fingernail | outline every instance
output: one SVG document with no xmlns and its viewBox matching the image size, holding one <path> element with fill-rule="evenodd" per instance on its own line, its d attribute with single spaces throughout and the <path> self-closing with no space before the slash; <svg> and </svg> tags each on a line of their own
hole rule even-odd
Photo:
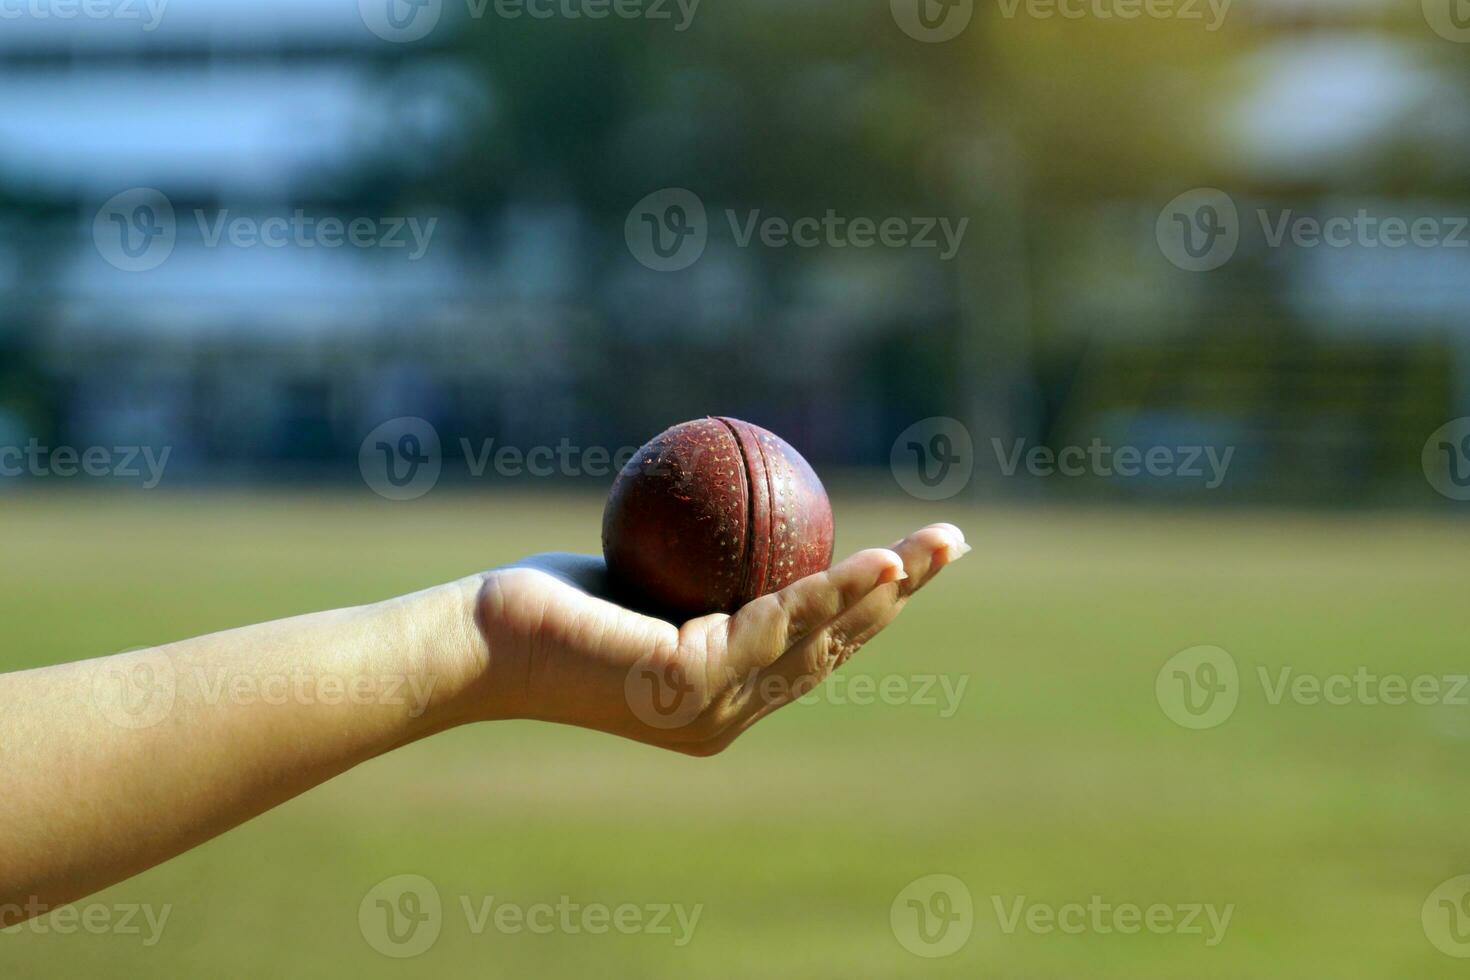
<svg viewBox="0 0 1470 980">
<path fill-rule="evenodd" d="M 951 563 L 957 561 L 962 558 L 973 550 L 972 546 L 963 541 L 947 546 L 947 561 Z"/>
<path fill-rule="evenodd" d="M 963 531 L 957 526 L 951 523 L 945 522 L 941 522 L 938 526 L 945 528 L 952 532 L 955 537 L 962 543 L 965 541 L 965 536 Z"/>
</svg>

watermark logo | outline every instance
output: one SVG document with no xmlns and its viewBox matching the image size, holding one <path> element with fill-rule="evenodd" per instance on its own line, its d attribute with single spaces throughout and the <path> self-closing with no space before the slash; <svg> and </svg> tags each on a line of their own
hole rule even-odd
<svg viewBox="0 0 1470 980">
<path fill-rule="evenodd" d="M 768 215 L 757 208 L 742 215 L 732 209 L 726 209 L 725 216 L 734 243 L 738 248 L 747 249 L 755 242 L 768 249 L 868 249 L 878 247 L 893 249 L 931 249 L 937 251 L 940 261 L 950 262 L 958 255 L 970 223 L 967 217 L 954 221 L 947 217 L 847 217 L 830 208 L 821 216 L 803 216 L 793 219 L 779 215 Z"/>
<path fill-rule="evenodd" d="M 612 934 L 669 937 L 675 947 L 685 947 L 692 941 L 704 909 L 704 904 L 623 902 L 615 905 L 574 900 L 570 895 L 561 895 L 556 902 L 518 903 L 493 894 L 458 894 L 455 902 L 468 935 L 479 938 L 492 931 L 501 935 L 603 935 Z M 360 903 L 358 913 L 360 931 L 371 948 L 388 957 L 406 959 L 422 955 L 437 942 L 447 922 L 454 924 L 458 917 L 446 915 L 440 893 L 432 881 L 420 875 L 406 874 L 387 878 L 369 890 Z"/>
<path fill-rule="evenodd" d="M 1023 468 L 1033 477 L 1045 478 L 1058 475 L 1069 478 L 1088 477 L 1132 479 L 1145 475 L 1152 477 L 1198 480 L 1210 491 L 1224 484 L 1236 447 L 1225 447 L 1223 451 L 1214 446 L 1196 445 L 1164 446 L 1112 446 L 1095 437 L 1088 446 L 1070 445 L 1054 449 L 1047 446 L 1028 446 L 1025 439 L 1017 439 L 1008 450 L 1000 438 L 992 438 L 991 443 L 1001 473 L 1008 478 L 1016 476 Z"/>
<path fill-rule="evenodd" d="M 1155 688 L 1157 701 L 1166 716 L 1181 727 L 1197 730 L 1216 728 L 1229 719 L 1236 709 L 1240 694 L 1240 678 L 1235 659 L 1226 651 L 1216 646 L 1198 646 L 1177 653 L 1167 661 L 1157 674 Z"/>
<path fill-rule="evenodd" d="M 270 249 L 336 249 L 346 247 L 358 249 L 406 250 L 406 261 L 417 262 L 427 253 L 439 220 L 436 216 L 423 220 L 416 216 L 358 217 L 347 219 L 332 215 L 316 217 L 299 208 L 288 215 L 261 216 L 233 215 L 228 208 L 211 215 L 198 208 L 193 213 L 203 247 L 213 249 L 225 245 L 239 249 L 265 248 Z"/>
<path fill-rule="evenodd" d="M 98 661 L 92 677 L 91 696 L 93 705 L 112 723 L 131 730 L 156 726 L 182 704 L 201 709 L 228 706 L 342 705 L 403 707 L 410 718 L 419 718 L 429 710 L 438 681 L 437 675 L 312 672 L 300 667 L 267 673 L 237 672 L 220 666 L 208 667 L 201 665 L 179 671 L 162 649 L 142 648 Z"/>
<path fill-rule="evenodd" d="M 153 948 L 161 939 L 173 908 L 172 904 L 155 905 L 131 903 L 108 904 L 97 902 L 51 906 L 32 894 L 23 902 L 0 903 L 0 933 L 11 935 L 23 932 L 39 935 L 73 935 L 78 933 L 137 937 L 144 948 Z"/>
<path fill-rule="evenodd" d="M 1458 501 L 1470 501 L 1470 417 L 1463 417 L 1445 424 L 1435 431 L 1424 444 L 1421 458 L 1424 474 L 1431 487 L 1444 497 Z"/>
<path fill-rule="evenodd" d="M 139 21 L 143 32 L 150 33 L 160 25 L 169 0 L 6 0 L 0 3 L 0 22 L 22 19 L 72 21 L 79 19 L 94 20 Z"/>
<path fill-rule="evenodd" d="M 408 43 L 422 39 L 432 32 L 437 25 L 442 14 L 443 0 L 358 0 L 359 14 L 365 26 L 374 34 L 383 40 L 395 43 Z"/>
<path fill-rule="evenodd" d="M 1383 214 L 1362 206 L 1351 212 L 1302 213 L 1292 208 L 1253 208 L 1262 248 L 1272 250 L 1289 248 L 1307 251 L 1318 249 L 1470 249 L 1470 216 L 1451 214 Z M 1158 244 L 1165 257 L 1179 268 L 1195 272 L 1210 271 L 1228 262 L 1235 254 L 1245 229 L 1233 199 L 1222 191 L 1207 188 L 1190 191 L 1174 199 L 1160 214 L 1155 227 Z"/>
<path fill-rule="evenodd" d="M 955 716 L 961 707 L 970 679 L 969 675 L 933 674 L 887 674 L 879 676 L 838 672 L 824 679 L 814 676 L 799 677 L 793 684 L 780 677 L 763 678 L 759 686 L 758 694 L 767 703 L 783 704 L 791 701 L 803 705 L 823 703 L 835 706 L 869 707 L 874 706 L 934 709 L 937 717 L 946 720 Z"/>
<path fill-rule="evenodd" d="M 359 465 L 365 482 L 375 492 L 390 499 L 413 499 L 427 494 L 442 476 L 446 466 L 463 464 L 465 475 L 475 480 L 501 477 L 509 479 L 588 478 L 604 479 L 622 471 L 638 471 L 670 479 L 675 487 L 687 486 L 703 450 L 695 450 L 694 457 L 677 466 L 663 454 L 640 459 L 637 446 L 614 447 L 578 444 L 563 436 L 558 442 L 523 446 L 500 442 L 496 437 L 474 438 L 462 435 L 451 441 L 447 456 L 436 428 L 421 418 L 405 417 L 384 422 L 365 438 L 359 449 Z"/>
<path fill-rule="evenodd" d="M 667 188 L 648 195 L 635 205 L 625 221 L 625 240 L 632 255 L 645 267 L 660 272 L 680 271 L 694 264 L 703 254 L 708 243 L 709 225 L 706 210 L 702 200 L 692 191 L 682 188 Z"/>
<path fill-rule="evenodd" d="M 416 957 L 429 950 L 438 940 L 443 924 L 442 902 L 437 888 L 432 881 L 420 875 L 403 874 L 388 878 L 378 883 L 365 894 L 358 908 L 358 923 L 362 936 L 373 949 L 385 956 L 401 959 Z"/>
<path fill-rule="evenodd" d="M 142 489 L 154 489 L 161 483 L 172 451 L 171 445 L 160 449 L 150 446 L 92 446 L 44 445 L 32 436 L 25 445 L 0 445 L 0 478 L 68 478 L 83 477 L 94 478 L 141 479 Z"/>
<path fill-rule="evenodd" d="M 359 467 L 365 483 L 378 495 L 390 500 L 403 501 L 416 499 L 425 495 L 437 484 L 442 470 L 442 452 L 438 432 L 431 423 L 419 417 L 400 417 L 385 422 L 370 432 L 361 445 L 359 453 Z"/>
<path fill-rule="evenodd" d="M 1233 0 L 998 0 L 1002 15 L 1007 20 L 1014 20 L 1020 13 L 1030 19 L 1047 20 L 1058 18 L 1066 20 L 1092 19 L 1100 21 L 1119 20 L 1130 21 L 1144 17 L 1157 20 L 1200 21 L 1207 32 L 1215 32 L 1222 26 Z"/>
<path fill-rule="evenodd" d="M 1442 38 L 1456 43 L 1470 43 L 1470 0 L 1422 0 L 1423 15 L 1431 29 Z"/>
<path fill-rule="evenodd" d="M 1238 247 L 1240 235 L 1239 215 L 1233 199 L 1223 191 L 1212 188 L 1198 188 L 1179 195 L 1166 205 L 1157 218 L 1155 230 L 1159 247 L 1166 258 L 1177 267 L 1186 271 L 1203 272 L 1218 268 L 1230 260 Z"/>
<path fill-rule="evenodd" d="M 1008 898 L 992 894 L 991 903 L 1002 933 L 1008 936 L 1022 930 L 1037 935 L 1060 933 L 1064 935 L 1133 935 L 1146 932 L 1152 935 L 1170 935 L 1200 937 L 1206 947 L 1213 948 L 1224 940 L 1236 908 L 1233 902 L 1220 907 L 1213 903 L 1153 903 L 1146 906 L 1130 902 L 1114 903 L 1099 895 L 1092 895 L 1087 902 L 1069 902 L 1060 905 L 1034 901 L 1023 895 Z"/>
<path fill-rule="evenodd" d="M 736 248 L 797 249 L 863 250 L 875 248 L 934 250 L 941 261 L 952 261 L 959 252 L 970 224 L 970 218 L 891 216 L 878 218 L 842 215 L 830 208 L 822 215 L 788 216 L 769 214 L 757 208 L 743 212 L 728 208 L 723 213 L 730 240 Z M 702 199 L 684 188 L 662 190 L 644 198 L 631 210 L 625 222 L 625 237 L 630 251 L 641 264 L 656 271 L 680 271 L 695 263 L 704 254 L 712 227 Z"/>
<path fill-rule="evenodd" d="M 498 19 L 519 20 L 526 17 L 535 20 L 604 20 L 610 17 L 622 20 L 646 20 L 650 22 L 671 22 L 676 33 L 686 32 L 692 24 L 701 0 L 466 0 L 470 19 L 482 19 L 491 10 Z"/>
<path fill-rule="evenodd" d="M 172 203 L 164 193 L 152 188 L 134 188 L 115 195 L 102 205 L 94 217 L 92 230 L 94 244 L 102 258 L 117 269 L 127 272 L 144 272 L 157 268 L 172 254 L 177 238 L 177 224 Z"/>
<path fill-rule="evenodd" d="M 1399 706 L 1404 705 L 1470 707 L 1470 674 L 1423 674 L 1411 676 L 1397 673 L 1380 674 L 1364 666 L 1358 666 L 1352 673 L 1338 672 L 1324 675 L 1297 671 L 1292 666 L 1281 666 L 1273 672 L 1264 666 L 1257 666 L 1257 676 L 1267 704 L 1274 707 L 1287 703 L 1304 706 L 1326 705 Z"/>
<path fill-rule="evenodd" d="M 1258 664 L 1253 673 L 1265 706 L 1335 707 L 1470 706 L 1470 674 L 1442 673 L 1417 674 L 1381 673 L 1363 664 L 1350 671 L 1315 673 L 1287 665 L 1272 667 Z M 1201 729 L 1216 727 L 1230 718 L 1244 693 L 1256 691 L 1242 677 L 1233 658 L 1219 647 L 1201 646 L 1178 653 L 1158 673 L 1155 684 L 1157 700 L 1167 716 L 1184 728 Z"/>
<path fill-rule="evenodd" d="M 622 935 L 640 935 L 670 937 L 675 948 L 683 948 L 692 941 L 704 908 L 703 904 L 623 902 L 613 906 L 600 902 L 580 902 L 567 895 L 561 895 L 556 903 L 542 902 L 523 904 L 492 895 L 460 895 L 459 900 L 469 934 L 479 937 L 492 927 L 496 932 L 507 935 L 531 934 L 604 935 L 614 931 Z"/>
<path fill-rule="evenodd" d="M 482 439 L 477 447 L 468 437 L 460 437 L 458 444 L 470 475 L 475 478 L 483 478 L 489 473 L 508 478 L 525 477 L 604 478 L 623 470 L 637 455 L 639 446 L 624 446 L 614 450 L 601 446 L 581 446 L 564 437 L 554 446 L 543 444 L 524 448 L 509 444 L 496 445 L 497 440 L 493 437 Z M 662 457 L 640 462 L 639 468 L 648 473 L 665 472 L 670 469 L 670 464 Z M 692 474 L 692 465 L 689 472 L 678 471 L 674 474 L 679 485 L 686 485 Z M 696 449 L 696 460 L 703 451 Z"/>
<path fill-rule="evenodd" d="M 439 221 L 438 217 L 397 216 L 344 218 L 332 215 L 314 216 L 299 208 L 289 213 L 264 216 L 238 215 L 225 208 L 212 214 L 198 208 L 191 213 L 203 248 L 336 249 L 347 247 L 358 249 L 404 250 L 408 262 L 417 262 L 427 253 Z M 168 260 L 178 241 L 179 221 L 171 202 L 164 193 L 148 188 L 136 188 L 114 196 L 95 214 L 92 237 L 100 254 L 112 266 L 128 272 L 150 271 Z"/>
<path fill-rule="evenodd" d="M 942 43 L 955 39 L 967 29 L 973 17 L 975 8 L 974 0 L 890 0 L 891 13 L 899 28 L 910 37 L 922 43 Z"/>
<path fill-rule="evenodd" d="M 1421 922 L 1425 935 L 1433 946 L 1445 955 L 1456 958 L 1470 958 L 1470 875 L 1460 875 L 1444 881 L 1429 894 L 1421 908 Z"/>
<path fill-rule="evenodd" d="M 682 728 L 694 722 L 703 712 L 706 700 L 703 678 L 677 659 L 671 659 L 665 654 L 655 652 L 646 655 L 633 665 L 625 677 L 625 699 L 635 717 L 651 728 L 665 730 Z"/>
<path fill-rule="evenodd" d="M 961 708 L 971 678 L 967 675 L 939 674 L 803 674 L 790 679 L 779 675 L 751 676 L 743 681 L 732 672 L 726 672 L 721 689 L 738 690 L 737 700 L 748 705 L 827 705 L 839 707 L 917 708 L 933 711 L 941 720 L 953 718 Z M 709 698 L 710 684 L 693 676 L 685 665 L 649 654 L 640 660 L 625 677 L 625 699 L 636 717 L 650 727 L 665 730 L 684 727 L 696 721 Z"/>
<path fill-rule="evenodd" d="M 292 670 L 261 674 L 232 672 L 220 667 L 209 669 L 197 666 L 185 674 L 187 697 L 192 703 L 213 708 L 223 704 L 239 706 L 327 705 L 388 706 L 405 707 L 410 718 L 419 718 L 428 710 L 438 681 L 437 675 L 313 673 L 299 667 Z"/>
<path fill-rule="evenodd" d="M 906 492 L 917 499 L 931 501 L 950 499 L 962 492 L 969 484 L 973 474 L 975 457 L 973 440 L 967 427 L 958 420 L 948 417 L 931 417 L 909 426 L 895 439 L 890 452 L 890 469 L 897 483 Z"/>
<path fill-rule="evenodd" d="M 914 955 L 925 958 L 942 958 L 958 952 L 970 939 L 974 925 L 974 909 L 972 896 L 966 884 L 958 878 L 948 874 L 931 874 L 915 880 L 903 888 L 890 905 L 890 924 L 893 934 L 901 946 Z"/>
<path fill-rule="evenodd" d="M 146 729 L 157 725 L 171 713 L 177 696 L 178 680 L 176 671 L 169 657 L 162 650 L 143 648 L 97 661 L 92 678 L 91 693 L 93 706 L 108 720 L 119 727 L 132 730 Z"/>
<path fill-rule="evenodd" d="M 654 23 L 665 22 L 672 25 L 675 33 L 683 33 L 691 27 L 702 0 L 465 0 L 465 15 L 469 20 L 478 21 L 490 16 L 507 21 L 532 20 L 599 21 L 611 18 L 627 21 L 642 20 Z M 359 0 L 359 13 L 364 23 L 372 33 L 389 42 L 406 43 L 420 40 L 432 32 L 440 23 L 443 0 Z"/>
</svg>

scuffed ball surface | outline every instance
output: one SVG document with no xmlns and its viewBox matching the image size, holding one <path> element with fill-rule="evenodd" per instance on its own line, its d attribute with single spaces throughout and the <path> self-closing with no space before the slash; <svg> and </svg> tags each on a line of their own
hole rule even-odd
<svg viewBox="0 0 1470 980">
<path fill-rule="evenodd" d="M 795 449 L 771 432 L 734 418 L 706 418 L 674 426 L 648 443 L 628 463 L 615 480 L 604 515 L 603 545 L 612 583 L 620 597 L 644 609 L 677 618 L 736 609 L 747 602 L 828 567 L 832 558 L 833 524 L 829 499 L 817 475 Z"/>
</svg>

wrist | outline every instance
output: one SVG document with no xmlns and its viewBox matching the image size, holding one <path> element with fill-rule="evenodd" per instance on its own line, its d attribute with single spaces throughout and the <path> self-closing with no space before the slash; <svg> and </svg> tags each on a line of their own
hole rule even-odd
<svg viewBox="0 0 1470 980">
<path fill-rule="evenodd" d="M 485 682 L 489 666 L 489 649 L 478 623 L 477 603 L 483 577 L 477 575 L 370 606 L 373 616 L 382 618 L 384 627 L 400 638 L 398 646 L 401 672 L 410 705 L 410 740 L 488 717 L 485 708 Z"/>
</svg>

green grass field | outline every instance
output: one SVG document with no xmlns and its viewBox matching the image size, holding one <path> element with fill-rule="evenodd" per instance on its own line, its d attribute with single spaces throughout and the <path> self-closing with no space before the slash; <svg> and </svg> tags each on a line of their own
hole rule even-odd
<svg viewBox="0 0 1470 980">
<path fill-rule="evenodd" d="M 839 551 L 883 543 L 931 519 L 960 522 L 977 550 L 940 580 L 845 673 L 968 684 L 952 717 L 937 703 L 859 704 L 833 697 L 783 710 L 719 758 L 696 761 L 593 734 L 526 723 L 460 730 L 379 759 L 189 854 L 89 900 L 172 906 L 159 942 L 146 948 L 141 935 L 0 933 L 0 976 L 631 977 L 1062 977 L 1453 976 L 1463 965 L 1433 948 L 1420 909 L 1439 882 L 1470 871 L 1469 706 L 1270 703 L 1256 670 L 1302 674 L 1452 675 L 1470 672 L 1470 651 L 1459 616 L 1470 588 L 1470 524 L 1427 517 L 962 508 L 838 499 Z M 406 505 L 336 495 L 1 497 L 0 670 L 40 666 L 414 589 L 539 550 L 596 550 L 600 501 L 590 498 L 441 495 Z M 677 947 L 673 935 L 474 931 L 459 902 L 555 903 L 565 894 L 574 903 L 703 905 L 692 941 Z M 1017 900 L 1054 908 L 1098 897 L 1109 904 L 1234 906 L 1223 941 L 1169 932 L 1062 934 L 1001 926 Z M 1173 653 L 1205 643 L 1225 648 L 1240 666 L 1239 708 L 1222 726 L 1197 732 L 1174 724 L 1156 701 L 1155 677 Z M 377 882 L 401 873 L 430 878 L 445 902 L 440 938 L 417 959 L 389 959 L 371 948 L 358 928 L 358 904 Z M 974 899 L 974 932 L 957 954 L 929 960 L 906 951 L 890 924 L 890 905 L 910 881 L 933 873 L 958 877 Z"/>
</svg>

